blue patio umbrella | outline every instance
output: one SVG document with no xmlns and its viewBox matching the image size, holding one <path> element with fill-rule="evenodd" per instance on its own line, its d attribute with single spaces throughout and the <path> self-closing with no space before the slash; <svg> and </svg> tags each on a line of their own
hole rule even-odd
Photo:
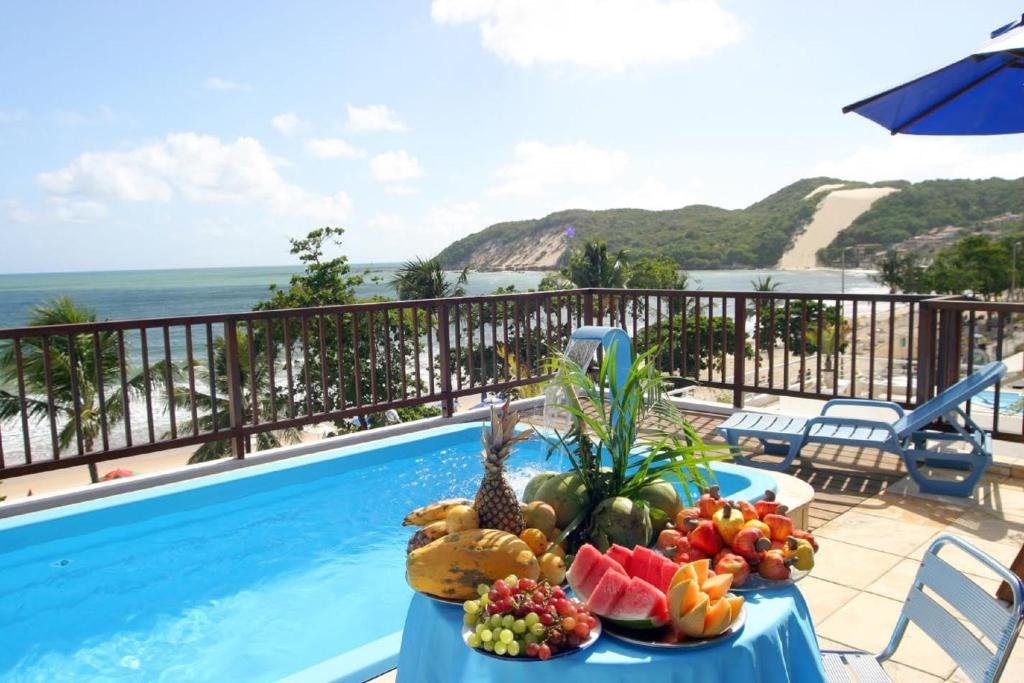
<svg viewBox="0 0 1024 683">
<path fill-rule="evenodd" d="M 898 133 L 921 135 L 992 135 L 1024 132 L 1024 17 L 992 32 L 989 40 L 967 57 L 903 84 L 844 107 L 843 113 L 855 112 L 885 127 L 894 135 Z"/>
</svg>

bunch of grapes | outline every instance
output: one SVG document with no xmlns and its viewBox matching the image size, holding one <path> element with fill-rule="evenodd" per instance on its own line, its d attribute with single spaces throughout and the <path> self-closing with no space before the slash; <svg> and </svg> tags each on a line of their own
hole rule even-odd
<svg viewBox="0 0 1024 683">
<path fill-rule="evenodd" d="M 518 657 L 523 656 L 546 660 L 559 651 L 576 648 L 589 637 L 591 632 L 598 624 L 596 617 L 591 615 L 584 604 L 567 596 L 561 587 L 511 575 L 503 580 L 499 579 L 491 586 L 481 584 L 478 588 L 480 598 L 464 602 L 464 623 L 474 631 L 466 638 L 470 646 L 502 656 Z"/>
</svg>

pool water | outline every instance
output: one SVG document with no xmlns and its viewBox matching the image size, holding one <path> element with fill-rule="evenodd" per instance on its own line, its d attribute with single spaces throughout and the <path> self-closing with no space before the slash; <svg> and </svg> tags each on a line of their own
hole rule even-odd
<svg viewBox="0 0 1024 683">
<path fill-rule="evenodd" d="M 479 424 L 445 427 L 267 464 L 0 521 L 0 679 L 7 681 L 76 681 L 89 680 L 160 681 L 227 680 L 273 681 L 371 644 L 402 629 L 411 593 L 404 580 L 405 545 L 412 530 L 398 526 L 406 511 L 444 497 L 473 495 L 481 477 Z M 537 471 L 552 469 L 539 442 L 527 441 L 513 455 L 510 479 L 519 492 Z M 764 479 L 752 481 L 726 467 L 717 476 L 727 496 L 765 490 Z M 393 665 L 397 644 L 373 655 L 381 671 Z"/>
<path fill-rule="evenodd" d="M 1008 391 L 1001 391 L 999 394 L 999 412 L 1007 414 L 1011 414 L 1024 412 L 1024 405 L 1022 405 L 1022 394 L 1018 392 Z M 996 393 L 992 390 L 987 390 L 979 393 L 976 398 L 989 407 L 995 407 Z"/>
</svg>

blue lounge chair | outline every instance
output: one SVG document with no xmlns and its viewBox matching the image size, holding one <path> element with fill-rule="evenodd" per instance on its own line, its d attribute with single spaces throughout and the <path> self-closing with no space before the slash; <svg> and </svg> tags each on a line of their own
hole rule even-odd
<svg viewBox="0 0 1024 683">
<path fill-rule="evenodd" d="M 909 412 L 895 402 L 860 399 L 836 399 L 828 401 L 817 417 L 803 418 L 761 413 L 741 412 L 734 414 L 715 429 L 731 445 L 734 459 L 745 464 L 781 471 L 786 469 L 807 443 L 817 443 L 876 448 L 902 456 L 910 475 L 923 492 L 968 497 L 992 459 L 991 437 L 959 406 L 993 384 L 1006 374 L 1006 365 L 997 361 L 984 366 Z M 837 406 L 856 406 L 891 409 L 895 414 L 895 422 L 838 416 L 829 413 Z M 760 439 L 765 453 L 785 456 L 780 463 L 757 463 L 744 456 L 739 446 L 739 438 Z M 969 472 L 961 482 L 930 477 L 919 467 L 921 459 L 928 465 L 965 470 Z M 971 446 L 967 452 L 937 451 L 928 449 L 928 442 L 962 442 Z M 942 431 L 927 427 L 940 418 L 954 430 Z"/>
<path fill-rule="evenodd" d="M 828 683 L 848 683 L 855 681 L 878 683 L 891 681 L 880 664 L 895 653 L 909 623 L 913 622 L 953 659 L 971 681 L 978 683 L 992 683 L 998 681 L 1020 632 L 1024 615 L 1024 586 L 1021 579 L 989 556 L 957 537 L 942 535 L 935 539 L 926 553 L 905 602 L 888 645 L 878 655 L 856 651 L 823 651 L 822 661 Z M 944 545 L 956 546 L 1002 578 L 1010 586 L 1013 602 L 1007 606 L 938 555 Z M 982 635 L 992 646 L 976 636 L 965 622 Z"/>
</svg>

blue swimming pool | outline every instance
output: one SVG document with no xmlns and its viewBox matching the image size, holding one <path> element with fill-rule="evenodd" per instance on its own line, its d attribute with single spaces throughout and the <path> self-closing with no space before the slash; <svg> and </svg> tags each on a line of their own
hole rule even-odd
<svg viewBox="0 0 1024 683">
<path fill-rule="evenodd" d="M 359 680 L 393 666 L 411 592 L 404 582 L 404 551 L 409 532 L 398 527 L 405 511 L 443 497 L 473 494 L 479 481 L 479 423 L 443 427 L 73 505 L 0 521 L 0 681 L 164 680 L 271 681 L 307 672 Z M 773 484 L 762 472 L 716 465 L 717 479 L 728 496 L 755 496 Z M 534 473 L 549 468 L 539 443 L 525 441 L 513 458 L 512 482 L 520 490 Z"/>
<path fill-rule="evenodd" d="M 1018 392 L 1002 390 L 999 394 L 999 412 L 1006 414 L 1012 414 L 1024 412 L 1024 405 L 1022 405 L 1022 394 Z M 996 399 L 996 394 L 994 390 L 980 391 L 976 398 L 988 407 L 995 407 Z"/>
</svg>

